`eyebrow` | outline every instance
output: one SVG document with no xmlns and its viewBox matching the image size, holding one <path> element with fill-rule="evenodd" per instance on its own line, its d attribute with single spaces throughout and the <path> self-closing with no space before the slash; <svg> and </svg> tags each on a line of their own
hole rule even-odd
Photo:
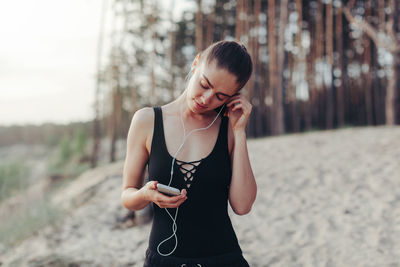
<svg viewBox="0 0 400 267">
<path fill-rule="evenodd" d="M 214 87 L 210 82 L 208 78 L 203 74 L 202 75 L 205 80 L 206 78 L 207 83 L 209 84 L 211 88 L 215 88 Z M 235 95 L 230 95 L 220 92 L 218 92 L 218 94 L 222 94 L 222 95 L 230 97 L 234 96 Z"/>
</svg>

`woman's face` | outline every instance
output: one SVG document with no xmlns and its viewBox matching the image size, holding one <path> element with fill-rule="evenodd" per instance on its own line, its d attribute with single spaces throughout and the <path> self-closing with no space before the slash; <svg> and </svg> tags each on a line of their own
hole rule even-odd
<svg viewBox="0 0 400 267">
<path fill-rule="evenodd" d="M 230 97 L 237 93 L 238 84 L 236 83 L 237 77 L 225 69 L 218 68 L 215 60 L 208 64 L 203 59 L 197 65 L 188 85 L 187 99 L 186 99 L 188 106 L 193 113 L 203 113 L 211 111 L 220 106 L 221 106 L 230 99 Z"/>
</svg>

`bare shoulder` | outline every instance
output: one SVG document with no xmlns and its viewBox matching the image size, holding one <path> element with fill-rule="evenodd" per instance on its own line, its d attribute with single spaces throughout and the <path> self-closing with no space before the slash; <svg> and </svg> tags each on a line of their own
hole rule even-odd
<svg viewBox="0 0 400 267">
<path fill-rule="evenodd" d="M 149 107 L 145 107 L 140 109 L 135 112 L 132 118 L 130 127 L 128 135 L 128 143 L 134 139 L 138 139 L 145 144 L 148 151 L 150 151 L 149 148 L 150 148 L 152 139 L 154 122 L 154 113 L 153 108 Z"/>
<path fill-rule="evenodd" d="M 153 108 L 149 107 L 145 107 L 140 109 L 135 112 L 132 118 L 132 120 L 136 119 L 137 120 L 140 122 L 146 122 L 146 120 L 153 118 L 154 118 L 154 115 Z"/>
<path fill-rule="evenodd" d="M 140 131 L 146 131 L 150 128 L 152 128 L 154 121 L 154 113 L 153 109 L 149 107 L 145 107 L 140 109 L 135 112 L 132 118 L 131 123 L 131 129 L 129 130 L 134 130 L 135 132 Z"/>
</svg>

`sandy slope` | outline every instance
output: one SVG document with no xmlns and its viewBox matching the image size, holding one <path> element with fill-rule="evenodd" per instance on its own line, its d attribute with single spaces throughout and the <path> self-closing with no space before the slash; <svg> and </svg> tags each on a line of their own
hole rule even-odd
<svg viewBox="0 0 400 267">
<path fill-rule="evenodd" d="M 377 127 L 373 128 L 353 128 L 331 131 L 289 135 L 248 141 L 248 145 L 251 159 L 258 186 L 258 196 L 251 213 L 245 216 L 238 216 L 231 213 L 231 218 L 245 256 L 251 266 L 400 266 L 400 127 Z M 63 222 L 55 228 L 48 228 L 1 256 L 0 261 L 6 266 L 66 266 L 72 262 L 80 266 L 142 266 L 150 228 L 149 224 L 128 228 L 119 222 L 127 212 L 121 205 L 120 200 L 122 161 L 112 165 L 83 174 L 74 184 L 60 192 L 57 203 L 67 203 L 66 208 L 78 205 Z"/>
</svg>

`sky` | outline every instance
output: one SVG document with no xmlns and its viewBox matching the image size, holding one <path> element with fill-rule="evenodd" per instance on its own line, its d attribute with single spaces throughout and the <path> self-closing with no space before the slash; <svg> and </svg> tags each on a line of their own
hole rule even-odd
<svg viewBox="0 0 400 267">
<path fill-rule="evenodd" d="M 47 122 L 64 123 L 93 120 L 94 114 L 93 108 L 95 88 L 97 44 L 100 26 L 101 9 L 103 1 L 109 7 L 113 0 L 70 0 L 66 1 L 56 0 L 21 0 L 17 1 L 0 1 L 0 125 L 42 124 Z M 187 0 L 175 0 L 173 5 L 165 0 L 161 2 L 167 9 L 173 6 L 174 18 L 178 19 L 183 9 L 190 5 Z M 106 18 L 106 39 L 110 31 L 110 14 Z"/>
<path fill-rule="evenodd" d="M 43 0 L 23 0 L 19 1 L 0 1 L 0 125 L 23 124 L 27 123 L 36 124 L 47 122 L 65 123 L 74 121 L 91 120 L 94 115 L 93 106 L 95 83 L 97 42 L 100 22 L 101 1 L 89 0 L 73 0 L 65 1 Z"/>
</svg>

